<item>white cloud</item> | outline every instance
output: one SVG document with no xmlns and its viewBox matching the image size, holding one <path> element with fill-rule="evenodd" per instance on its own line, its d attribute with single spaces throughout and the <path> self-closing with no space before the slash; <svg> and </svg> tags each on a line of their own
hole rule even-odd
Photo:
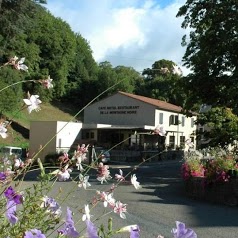
<svg viewBox="0 0 238 238">
<path fill-rule="evenodd" d="M 185 0 L 162 0 L 158 1 L 152 0 L 100 0 L 100 4 L 95 0 L 87 1 L 89 0 L 70 0 L 64 1 L 48 0 L 47 8 L 56 16 L 61 18 L 70 24 L 72 30 L 81 34 L 84 38 L 88 40 L 93 51 L 93 55 L 96 61 L 100 62 L 105 61 L 109 61 L 115 66 L 119 65 L 130 66 L 139 71 L 152 66 L 155 61 L 162 59 L 171 60 L 181 66 L 182 57 L 185 51 L 181 46 L 181 41 L 182 37 L 186 32 L 181 28 L 182 18 L 176 18 L 177 11 L 185 2 Z M 170 5 L 164 6 L 165 1 L 170 2 Z M 183 68 L 184 74 L 189 71 Z"/>
</svg>

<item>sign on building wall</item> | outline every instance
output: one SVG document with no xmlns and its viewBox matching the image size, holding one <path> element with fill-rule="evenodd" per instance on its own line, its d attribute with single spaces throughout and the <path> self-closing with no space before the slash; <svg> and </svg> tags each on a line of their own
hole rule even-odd
<svg viewBox="0 0 238 238">
<path fill-rule="evenodd" d="M 128 115 L 133 114 L 137 114 L 137 112 L 139 108 L 139 106 L 133 105 L 129 106 L 99 106 L 98 109 L 100 114 L 102 115 L 107 114 L 107 115 L 109 114 L 113 115 L 114 114 L 125 114 L 123 115 L 130 114 Z"/>
</svg>

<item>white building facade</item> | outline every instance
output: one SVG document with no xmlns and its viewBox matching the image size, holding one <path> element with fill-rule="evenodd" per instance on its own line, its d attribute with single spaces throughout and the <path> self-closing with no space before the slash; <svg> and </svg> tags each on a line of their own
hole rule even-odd
<svg viewBox="0 0 238 238">
<path fill-rule="evenodd" d="M 31 122 L 30 131 L 30 146 L 29 151 L 31 156 L 37 154 L 37 157 L 43 158 L 50 153 L 61 152 L 67 152 L 71 149 L 76 149 L 78 144 L 87 144 L 114 150 L 127 151 L 137 151 L 137 156 L 142 157 L 145 151 L 155 151 L 156 153 L 164 151 L 166 149 L 172 150 L 181 149 L 186 149 L 186 140 L 190 140 L 196 146 L 196 133 L 197 127 L 195 123 L 196 119 L 196 115 L 188 117 L 182 113 L 182 108 L 178 106 L 159 100 L 127 93 L 123 92 L 117 92 L 117 93 L 90 105 L 84 111 L 84 122 L 43 121 L 35 121 Z M 153 133 L 157 126 L 162 127 L 167 133 L 163 136 Z M 131 152 L 131 157 L 135 155 Z"/>
<path fill-rule="evenodd" d="M 106 143 L 108 139 L 108 146 L 113 146 L 123 140 L 126 142 L 122 144 L 129 147 L 137 145 L 144 147 L 148 146 L 155 148 L 162 142 L 167 147 L 172 149 L 183 148 L 185 147 L 185 141 L 189 139 L 196 145 L 196 127 L 195 123 L 196 119 L 196 115 L 188 117 L 182 113 L 182 108 L 178 106 L 159 100 L 127 93 L 123 92 L 119 92 L 87 107 L 84 112 L 84 122 L 83 129 L 87 132 L 83 134 L 84 139 L 94 139 L 100 143 Z M 153 131 L 158 125 L 162 126 L 167 132 L 165 137 L 158 139 L 158 135 L 153 135 Z M 94 125 L 94 129 L 93 127 L 89 125 Z"/>
</svg>

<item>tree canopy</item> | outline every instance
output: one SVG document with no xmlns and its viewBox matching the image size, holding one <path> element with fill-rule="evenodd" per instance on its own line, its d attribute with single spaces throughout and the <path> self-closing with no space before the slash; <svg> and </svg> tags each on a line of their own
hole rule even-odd
<svg viewBox="0 0 238 238">
<path fill-rule="evenodd" d="M 141 95 L 147 96 L 153 98 L 158 99 L 169 102 L 176 105 L 183 105 L 184 98 L 183 91 L 179 87 L 179 83 L 181 79 L 181 75 L 177 75 L 174 71 L 174 67 L 176 64 L 172 61 L 163 59 L 154 62 L 151 68 L 144 69 L 142 73 L 144 79 L 142 84 L 138 87 L 136 92 Z"/>
<path fill-rule="evenodd" d="M 4 65 L 11 57 L 17 56 L 20 58 L 25 56 L 25 63 L 28 67 L 28 72 L 15 71 L 14 67 L 0 67 L 0 78 L 2 86 L 23 81 L 28 83 L 19 84 L 14 89 L 14 95 L 9 99 L 8 95 L 12 94 L 11 88 L 7 89 L 5 94 L 1 95 L 7 103 L 7 105 L 1 104 L 0 109 L 1 112 L 12 110 L 21 106 L 22 100 L 19 95 L 27 95 L 28 90 L 31 94 L 40 95 L 42 101 L 47 102 L 61 101 L 62 102 L 68 102 L 76 107 L 81 108 L 90 102 L 91 100 L 110 87 L 113 87 L 98 99 L 98 100 L 114 93 L 119 90 L 138 94 L 163 100 L 180 105 L 183 101 L 183 92 L 176 86 L 182 78 L 172 73 L 174 62 L 167 60 L 161 60 L 157 61 L 153 64 L 151 69 L 145 69 L 142 75 L 133 68 L 120 65 L 115 67 L 108 61 L 98 63 L 94 60 L 92 51 L 89 42 L 79 33 L 75 33 L 66 22 L 59 18 L 53 16 L 41 3 L 46 3 L 46 1 L 30 0 L 2 0 L 0 3 L 0 32 L 0 66 Z M 31 81 L 35 80 L 44 79 L 50 76 L 53 81 L 54 86 L 50 91 L 46 91 L 38 84 Z"/>
<path fill-rule="evenodd" d="M 237 92 L 238 86 L 238 69 L 237 65 L 238 53 L 238 4 L 237 0 L 228 0 L 224 1 L 216 0 L 187 0 L 185 4 L 178 11 L 177 17 L 185 17 L 181 28 L 188 28 L 190 31 L 189 35 L 184 35 L 182 44 L 187 47 L 183 60 L 185 65 L 191 69 L 192 73 L 187 76 L 184 80 L 184 86 L 187 91 L 188 98 L 187 103 L 187 107 L 190 107 L 199 101 L 203 103 L 220 106 L 225 106 L 233 108 L 237 113 L 238 105 L 238 96 Z"/>
</svg>

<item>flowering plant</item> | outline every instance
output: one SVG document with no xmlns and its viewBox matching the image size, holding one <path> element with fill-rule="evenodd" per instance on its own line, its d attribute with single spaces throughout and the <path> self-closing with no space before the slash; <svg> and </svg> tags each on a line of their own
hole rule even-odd
<svg viewBox="0 0 238 238">
<path fill-rule="evenodd" d="M 225 182 L 231 180 L 230 172 L 233 171 L 238 172 L 237 156 L 234 151 L 230 151 L 220 148 L 210 148 L 209 154 L 207 150 L 206 152 L 207 156 L 203 156 L 202 153 L 197 153 L 197 157 L 193 154 L 188 156 L 182 166 L 182 175 L 185 180 L 195 177 L 204 177 L 207 183 L 221 181 Z"/>
<path fill-rule="evenodd" d="M 140 229 L 138 225 L 131 225 L 121 228 L 113 229 L 112 224 L 112 219 L 108 219 L 108 230 L 103 223 L 98 227 L 93 223 L 91 211 L 98 205 L 101 204 L 110 212 L 117 214 L 121 219 L 126 219 L 127 205 L 114 197 L 114 192 L 119 185 L 124 182 L 131 185 L 140 190 L 141 186 L 135 173 L 129 172 L 126 176 L 121 169 L 118 174 L 112 175 L 108 166 L 101 163 L 96 163 L 92 166 L 85 163 L 88 145 L 79 145 L 72 158 L 66 153 L 59 157 L 59 167 L 54 171 L 47 173 L 38 155 L 47 144 L 32 156 L 30 154 L 24 163 L 17 156 L 14 159 L 6 157 L 2 158 L 2 170 L 0 174 L 1 187 L 0 208 L 2 212 L 0 216 L 0 237 L 7 238 L 45 238 L 51 235 L 55 235 L 55 237 L 70 237 L 109 238 L 119 233 L 128 232 L 131 238 L 139 238 Z M 50 194 L 54 187 L 56 181 L 71 181 L 75 188 L 87 190 L 91 186 L 89 172 L 92 168 L 97 171 L 96 179 L 100 185 L 114 179 L 115 184 L 113 183 L 108 190 L 102 191 L 95 189 L 94 197 L 90 200 L 85 202 L 84 207 L 74 210 L 67 205 L 65 213 L 62 206 L 70 194 L 64 195 L 61 190 L 56 193 L 52 197 Z M 28 91 L 26 99 L 22 99 L 29 113 L 38 112 L 42 102 L 39 98 L 39 95 L 31 95 Z M 176 226 L 171 232 L 174 237 L 181 238 L 185 237 L 192 238 L 198 237 L 193 230 L 185 228 L 185 224 L 177 221 Z M 21 58 L 19 61 L 17 56 L 11 58 L 2 67 L 12 66 L 16 70 L 28 71 L 28 67 L 24 64 L 25 58 Z M 33 171 L 40 171 L 37 182 L 28 187 L 24 187 L 24 179 L 27 174 Z M 44 88 L 49 89 L 53 88 L 52 80 L 49 75 L 46 79 L 34 80 L 28 80 L 28 82 L 40 83 Z M 0 134 L 3 139 L 7 137 L 7 129 L 11 122 L 1 122 L 0 129 Z M 74 222 L 74 211 L 81 215 L 80 222 Z M 0 92 L 16 84 L 27 82 L 21 81 L 1 89 Z M 83 228 L 81 232 L 78 231 L 77 223 L 83 224 Z M 75 168 L 78 174 L 75 179 L 71 175 Z M 105 216 L 102 214 L 101 219 Z"/>
</svg>

